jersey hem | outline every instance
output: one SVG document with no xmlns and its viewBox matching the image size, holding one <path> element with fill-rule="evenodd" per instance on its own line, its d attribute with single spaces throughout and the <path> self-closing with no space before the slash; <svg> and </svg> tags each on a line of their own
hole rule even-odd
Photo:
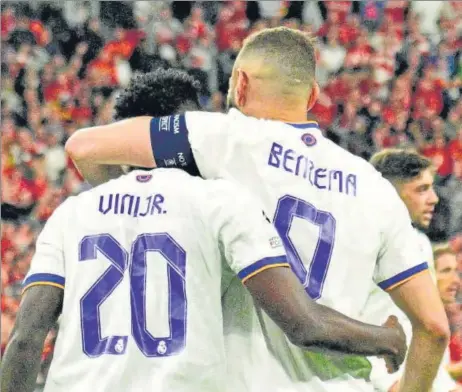
<svg viewBox="0 0 462 392">
<path fill-rule="evenodd" d="M 61 276 L 55 274 L 47 273 L 36 273 L 38 274 L 33 274 L 29 276 L 24 280 L 23 285 L 22 294 L 29 288 L 36 285 L 47 285 L 56 287 L 64 289 L 65 283 L 65 278 Z"/>
<path fill-rule="evenodd" d="M 428 270 L 428 264 L 429 263 L 425 262 L 418 265 L 408 269 L 390 278 L 378 283 L 378 285 L 381 289 L 385 291 L 389 291 L 398 286 L 406 282 L 420 274 Z"/>
<path fill-rule="evenodd" d="M 319 131 L 319 126 L 318 122 L 314 121 L 306 121 L 308 122 L 296 123 L 286 123 L 286 124 L 299 129 L 318 129 Z"/>
<path fill-rule="evenodd" d="M 63 289 L 64 291 L 64 285 L 56 284 L 58 283 L 46 282 L 33 282 L 35 283 L 31 283 L 24 287 L 21 292 L 21 295 L 25 293 L 26 290 L 34 286 L 40 286 L 38 285 L 47 286 L 51 286 Z"/>
<path fill-rule="evenodd" d="M 286 256 L 276 256 L 274 257 L 270 257 L 264 258 L 250 265 L 242 270 L 238 273 L 238 277 L 240 278 L 243 283 L 252 277 L 261 272 L 267 269 L 277 267 L 290 267 L 290 265 L 288 264 Z"/>
</svg>

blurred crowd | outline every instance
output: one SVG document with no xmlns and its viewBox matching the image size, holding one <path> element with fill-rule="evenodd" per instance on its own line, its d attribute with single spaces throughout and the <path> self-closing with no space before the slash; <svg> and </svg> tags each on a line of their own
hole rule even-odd
<svg viewBox="0 0 462 392">
<path fill-rule="evenodd" d="M 437 169 L 437 191 L 441 199 L 429 235 L 433 241 L 450 240 L 459 255 L 462 269 L 462 1 L 368 1 L 275 1 L 167 2 L 163 1 L 71 2 L 58 1 L 2 2 L 1 7 L 1 159 L 2 223 L 1 240 L 2 314 L 1 319 L 2 351 L 11 330 L 20 295 L 20 287 L 34 251 L 34 242 L 44 223 L 56 207 L 68 196 L 83 191 L 87 187 L 62 148 L 69 136 L 80 127 L 111 122 L 113 99 L 119 88 L 126 85 L 134 73 L 172 66 L 185 68 L 202 83 L 201 102 L 208 110 L 223 111 L 230 73 L 243 39 L 249 34 L 269 26 L 283 25 L 309 32 L 318 38 L 318 79 L 322 93 L 311 113 L 319 122 L 327 137 L 365 159 L 384 147 L 411 146 L 432 159 Z M 43 355 L 47 360 L 53 338 L 51 334 Z"/>
</svg>

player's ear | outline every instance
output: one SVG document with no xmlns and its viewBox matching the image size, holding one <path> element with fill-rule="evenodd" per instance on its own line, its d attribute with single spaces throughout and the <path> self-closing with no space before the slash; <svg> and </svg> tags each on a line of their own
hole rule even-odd
<svg viewBox="0 0 462 392">
<path fill-rule="evenodd" d="M 236 105 L 239 107 L 241 107 L 245 106 L 247 98 L 247 93 L 249 81 L 249 78 L 246 72 L 241 69 L 237 69 L 236 84 L 235 93 L 235 97 L 234 97 Z"/>
<path fill-rule="evenodd" d="M 307 111 L 311 110 L 315 104 L 319 96 L 320 92 L 320 88 L 316 81 L 315 83 L 314 81 L 313 89 L 312 87 L 311 93 L 308 99 L 307 106 Z"/>
</svg>

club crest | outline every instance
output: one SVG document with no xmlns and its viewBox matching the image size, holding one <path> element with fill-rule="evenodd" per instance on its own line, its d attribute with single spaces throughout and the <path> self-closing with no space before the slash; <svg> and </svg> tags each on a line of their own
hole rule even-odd
<svg viewBox="0 0 462 392">
<path fill-rule="evenodd" d="M 150 174 L 146 174 L 148 175 L 137 175 L 136 178 L 137 181 L 143 183 L 149 182 L 152 178 L 152 175 Z"/>
<path fill-rule="evenodd" d="M 302 135 L 301 138 L 304 144 L 309 147 L 314 146 L 317 142 L 316 138 L 310 133 L 306 133 Z"/>
</svg>

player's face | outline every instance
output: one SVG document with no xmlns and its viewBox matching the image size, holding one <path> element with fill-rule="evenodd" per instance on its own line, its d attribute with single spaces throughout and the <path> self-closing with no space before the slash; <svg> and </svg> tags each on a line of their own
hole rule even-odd
<svg viewBox="0 0 462 392">
<path fill-rule="evenodd" d="M 460 280 L 457 267 L 457 263 L 456 256 L 452 254 L 448 253 L 440 255 L 435 261 L 436 267 L 437 286 L 442 300 L 445 304 L 454 303 L 456 296 L 460 286 Z"/>
<path fill-rule="evenodd" d="M 414 225 L 422 229 L 427 229 L 429 226 L 432 219 L 435 206 L 439 200 L 433 187 L 434 177 L 433 171 L 430 168 L 423 171 L 420 175 L 413 179 L 400 185 L 398 188 L 400 196 L 406 205 L 407 207 Z"/>
</svg>

